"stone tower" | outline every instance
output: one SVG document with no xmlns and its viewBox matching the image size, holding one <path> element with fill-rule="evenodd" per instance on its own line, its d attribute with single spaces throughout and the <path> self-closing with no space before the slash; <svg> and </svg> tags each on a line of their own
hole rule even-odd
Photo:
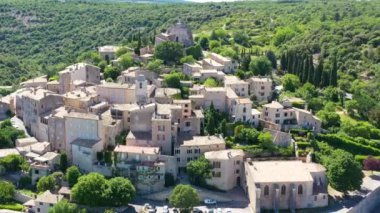
<svg viewBox="0 0 380 213">
<path fill-rule="evenodd" d="M 140 75 L 136 78 L 135 83 L 136 87 L 135 88 L 135 94 L 136 102 L 137 104 L 142 105 L 146 103 L 147 101 L 147 82 L 144 75 Z"/>
<path fill-rule="evenodd" d="M 185 24 L 180 21 L 178 21 L 178 22 L 167 30 L 167 34 L 172 35 L 174 41 L 182 43 L 185 47 L 188 47 L 194 45 L 192 33 L 190 29 Z"/>
</svg>

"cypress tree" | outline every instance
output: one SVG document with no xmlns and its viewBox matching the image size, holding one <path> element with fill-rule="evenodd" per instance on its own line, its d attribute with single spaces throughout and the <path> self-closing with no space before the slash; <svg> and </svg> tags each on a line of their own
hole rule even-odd
<svg viewBox="0 0 380 213">
<path fill-rule="evenodd" d="M 307 57 L 302 61 L 304 61 L 303 64 L 304 62 L 303 70 L 302 75 L 303 73 L 301 80 L 302 83 L 306 83 L 308 79 L 309 75 L 309 57 Z"/>
<path fill-rule="evenodd" d="M 313 83 L 314 79 L 314 74 L 315 76 L 314 70 L 313 57 L 311 54 L 309 57 L 309 73 L 307 81 L 308 81 L 308 82 L 313 84 L 314 82 Z"/>
<path fill-rule="evenodd" d="M 287 71 L 287 63 L 286 52 L 284 52 L 281 57 L 280 61 L 281 67 L 281 69 L 285 71 L 286 69 Z"/>
<path fill-rule="evenodd" d="M 332 62 L 332 68 L 330 74 L 330 80 L 329 84 L 332 86 L 336 87 L 337 85 L 337 61 L 335 56 L 334 55 Z"/>
<path fill-rule="evenodd" d="M 324 71 L 322 72 L 321 87 L 326 87 L 328 86 L 330 82 L 329 77 L 329 73 L 328 71 Z"/>
<path fill-rule="evenodd" d="M 321 87 L 321 85 L 322 87 L 321 82 L 323 71 L 323 64 L 324 62 L 323 57 L 324 56 L 320 55 L 319 62 L 315 71 L 314 76 L 314 85 L 317 87 Z"/>
</svg>

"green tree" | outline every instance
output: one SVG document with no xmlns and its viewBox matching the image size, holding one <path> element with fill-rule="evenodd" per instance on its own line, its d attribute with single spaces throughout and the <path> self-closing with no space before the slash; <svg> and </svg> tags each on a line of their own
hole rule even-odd
<svg viewBox="0 0 380 213">
<path fill-rule="evenodd" d="M 181 78 L 181 77 L 179 73 L 174 71 L 173 70 L 170 74 L 166 74 L 164 77 L 164 82 L 165 86 L 169 87 L 170 88 L 176 88 L 180 89 L 181 87 L 181 82 L 180 84 Z"/>
<path fill-rule="evenodd" d="M 196 61 L 193 57 L 192 55 L 187 55 L 189 56 L 186 56 L 180 59 L 180 63 L 183 64 L 187 63 L 192 64 L 196 62 Z"/>
<path fill-rule="evenodd" d="M 92 206 L 101 206 L 105 204 L 107 204 L 107 200 L 104 195 L 108 187 L 107 185 L 107 181 L 104 177 L 103 175 L 96 173 L 90 173 L 87 175 L 82 176 L 78 179 L 78 183 L 74 185 L 74 186 L 71 191 L 71 195 L 73 200 L 78 203 L 81 204 Z"/>
<path fill-rule="evenodd" d="M 259 57 L 251 61 L 249 66 L 251 71 L 252 71 L 254 75 L 259 75 L 264 76 L 270 74 L 270 73 L 272 69 L 272 64 L 268 59 L 267 57 Z"/>
<path fill-rule="evenodd" d="M 159 73 L 160 71 L 161 66 L 162 68 L 163 62 L 163 61 L 158 59 L 157 59 L 150 61 L 147 66 L 147 69 L 154 72 Z"/>
<path fill-rule="evenodd" d="M 286 91 L 295 92 L 295 90 L 299 88 L 301 85 L 300 81 L 298 77 L 299 76 L 297 76 L 293 74 L 286 74 L 281 78 L 283 89 Z"/>
<path fill-rule="evenodd" d="M 212 50 L 217 48 L 221 46 L 220 42 L 219 41 L 211 40 L 209 43 L 209 48 Z"/>
<path fill-rule="evenodd" d="M 210 135 L 214 135 L 216 133 L 216 129 L 215 118 L 214 116 L 208 116 L 206 126 L 206 130 L 209 136 Z"/>
<path fill-rule="evenodd" d="M 186 167 L 187 174 L 189 175 L 189 178 L 192 183 L 199 186 L 205 186 L 207 185 L 206 180 L 207 179 L 211 177 L 211 167 L 210 163 L 206 158 L 202 157 L 201 157 L 196 160 L 189 161 Z"/>
<path fill-rule="evenodd" d="M 0 159 L 0 165 L 2 165 L 6 170 L 7 171 L 17 171 L 21 170 L 22 166 L 22 165 L 26 163 L 25 159 L 21 156 L 20 155 L 16 155 L 12 154 Z"/>
<path fill-rule="evenodd" d="M 122 69 L 127 69 L 132 66 L 133 66 L 133 61 L 134 63 L 132 56 L 129 54 L 125 54 L 121 56 L 120 56 L 118 60 L 118 62 Z"/>
<path fill-rule="evenodd" d="M 267 150 L 272 150 L 274 147 L 272 136 L 269 132 L 262 132 L 264 133 L 260 133 L 258 137 L 258 140 L 261 147 Z"/>
<path fill-rule="evenodd" d="M 2 180 L 0 180 L 0 203 L 5 203 L 13 200 L 14 193 L 15 189 L 15 187 L 12 183 Z"/>
<path fill-rule="evenodd" d="M 207 78 L 203 84 L 205 87 L 218 87 L 219 85 L 218 79 L 217 81 L 215 78 L 210 77 L 208 78 Z"/>
<path fill-rule="evenodd" d="M 220 133 L 223 134 L 224 137 L 228 136 L 227 135 L 227 124 L 226 119 L 223 119 L 220 124 L 220 128 L 219 126 L 220 130 Z"/>
<path fill-rule="evenodd" d="M 270 62 L 271 62 L 272 66 L 273 69 L 277 69 L 277 61 L 275 53 L 271 50 L 270 50 L 266 52 L 266 56 Z"/>
<path fill-rule="evenodd" d="M 323 128 L 338 127 L 340 126 L 340 116 L 335 112 L 334 111 L 332 112 L 326 110 L 322 110 L 318 112 L 317 115 L 322 121 L 322 126 Z"/>
<path fill-rule="evenodd" d="M 189 185 L 178 184 L 173 190 L 170 196 L 169 201 L 171 205 L 177 208 L 181 208 L 181 212 L 188 212 L 192 209 L 191 208 L 199 204 L 200 200 L 199 196 L 196 190 Z"/>
<path fill-rule="evenodd" d="M 125 47 L 121 47 L 117 49 L 115 53 L 116 58 L 118 58 L 123 55 L 127 53 L 128 51 L 129 50 Z"/>
<path fill-rule="evenodd" d="M 183 55 L 183 48 L 181 44 L 177 42 L 173 42 L 169 41 L 167 42 L 163 42 L 156 46 L 155 51 L 155 58 L 162 60 L 166 64 L 171 64 L 179 62 Z"/>
<path fill-rule="evenodd" d="M 246 55 L 242 57 L 241 65 L 240 65 L 242 70 L 247 71 L 249 70 L 249 68 L 251 61 L 251 57 L 250 55 Z"/>
<path fill-rule="evenodd" d="M 207 50 L 209 47 L 209 41 L 207 37 L 201 37 L 199 41 L 199 45 L 203 48 L 201 49 Z"/>
<path fill-rule="evenodd" d="M 192 46 L 186 49 L 186 55 L 191 56 L 189 55 L 193 56 L 194 59 L 198 60 L 202 58 L 203 56 L 202 49 L 200 45 L 194 45 L 196 46 Z"/>
<path fill-rule="evenodd" d="M 106 192 L 106 196 L 108 200 L 109 198 L 109 203 L 112 203 L 114 207 L 115 206 L 119 206 L 126 205 L 130 202 L 131 202 L 134 197 L 136 193 L 136 191 L 133 185 L 129 179 L 121 177 L 116 177 L 111 179 L 108 182 L 108 188 Z"/>
<path fill-rule="evenodd" d="M 361 169 L 361 165 L 356 161 L 354 159 L 353 155 L 345 151 L 337 149 L 339 150 L 334 150 L 332 154 L 326 161 L 327 175 L 330 185 L 335 189 L 344 193 L 346 193 L 349 191 L 356 190 L 360 189 L 362 183 L 362 179 L 364 176 Z"/>
<path fill-rule="evenodd" d="M 332 64 L 333 64 L 332 67 L 330 74 L 330 85 L 336 87 L 337 85 L 337 62 L 336 57 L 333 57 Z"/>
<path fill-rule="evenodd" d="M 49 208 L 48 213 L 86 213 L 86 209 L 81 209 L 75 204 L 69 203 L 67 200 L 63 199 L 53 206 L 54 207 Z"/>
<path fill-rule="evenodd" d="M 66 179 L 68 182 L 70 187 L 72 187 L 77 183 L 80 176 L 82 175 L 78 168 L 79 167 L 73 166 L 72 166 L 68 168 L 66 174 Z"/>
<path fill-rule="evenodd" d="M 106 79 L 110 78 L 114 80 L 120 75 L 120 71 L 115 67 L 109 66 L 105 68 L 104 74 L 104 78 Z"/>
<path fill-rule="evenodd" d="M 321 86 L 321 82 L 322 76 L 324 72 L 324 64 L 323 57 L 324 56 L 320 55 L 319 60 L 319 62 L 315 71 L 314 76 L 314 81 L 313 79 L 314 84 L 316 87 L 320 87 Z"/>
<path fill-rule="evenodd" d="M 68 162 L 67 155 L 66 153 L 62 153 L 60 156 L 60 170 L 65 173 L 68 166 Z"/>
<path fill-rule="evenodd" d="M 55 190 L 56 182 L 55 178 L 53 176 L 49 175 L 50 176 L 44 176 L 39 179 L 37 183 L 37 189 L 39 192 L 43 192 L 47 190 Z"/>
</svg>

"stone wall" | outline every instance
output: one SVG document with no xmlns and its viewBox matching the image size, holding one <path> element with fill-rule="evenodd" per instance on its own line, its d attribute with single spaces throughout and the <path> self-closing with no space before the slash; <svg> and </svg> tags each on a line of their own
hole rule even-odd
<svg viewBox="0 0 380 213">
<path fill-rule="evenodd" d="M 15 200 L 21 203 L 24 203 L 32 199 L 33 199 L 33 198 L 27 195 L 23 194 L 20 192 L 19 191 L 15 191 L 14 196 L 14 200 Z"/>
</svg>

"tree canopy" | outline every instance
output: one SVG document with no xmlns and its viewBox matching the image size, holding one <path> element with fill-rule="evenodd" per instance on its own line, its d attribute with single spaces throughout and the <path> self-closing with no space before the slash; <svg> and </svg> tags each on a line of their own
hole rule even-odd
<svg viewBox="0 0 380 213">
<path fill-rule="evenodd" d="M 199 204 L 200 200 L 199 196 L 197 191 L 189 185 L 179 184 L 173 190 L 170 196 L 169 201 L 172 206 L 185 210 L 189 210 L 193 207 Z"/>
<path fill-rule="evenodd" d="M 178 63 L 182 57 L 184 52 L 182 45 L 180 43 L 176 42 L 166 41 L 168 42 L 163 42 L 156 46 L 155 51 L 155 58 L 162 60 L 164 63 L 169 64 Z"/>
</svg>

